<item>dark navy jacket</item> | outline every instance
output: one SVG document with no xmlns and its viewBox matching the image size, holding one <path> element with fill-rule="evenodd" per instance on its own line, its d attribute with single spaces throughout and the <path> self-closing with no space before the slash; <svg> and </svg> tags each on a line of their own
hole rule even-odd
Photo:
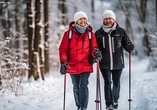
<svg viewBox="0 0 157 110">
<path fill-rule="evenodd" d="M 102 27 L 95 32 L 97 39 L 99 49 L 102 51 L 102 60 L 100 62 L 100 69 L 105 69 L 116 70 L 124 68 L 124 61 L 123 52 L 124 48 L 127 52 L 131 52 L 133 50 L 134 46 L 130 40 L 130 39 L 126 33 L 126 31 L 117 24 L 116 29 L 117 30 L 113 30 L 108 36 L 108 33 L 105 32 L 102 28 Z"/>
</svg>

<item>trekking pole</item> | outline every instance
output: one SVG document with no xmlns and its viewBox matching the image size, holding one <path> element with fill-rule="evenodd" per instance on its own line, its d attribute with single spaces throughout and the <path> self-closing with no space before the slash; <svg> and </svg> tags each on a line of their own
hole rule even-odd
<svg viewBox="0 0 157 110">
<path fill-rule="evenodd" d="M 65 105 L 66 93 L 66 73 L 64 76 L 64 95 L 63 106 L 63 110 L 65 110 Z"/>
<path fill-rule="evenodd" d="M 97 77 L 96 90 L 96 101 L 95 99 L 96 105 L 96 110 L 99 110 L 99 108 L 100 106 L 100 110 L 101 110 L 102 110 L 101 99 L 101 94 L 100 83 L 100 79 L 99 66 L 99 61 L 97 59 Z"/>
<path fill-rule="evenodd" d="M 131 100 L 132 102 L 131 95 L 131 53 L 129 53 L 129 100 L 128 98 L 129 104 L 129 110 L 131 110 Z"/>
</svg>

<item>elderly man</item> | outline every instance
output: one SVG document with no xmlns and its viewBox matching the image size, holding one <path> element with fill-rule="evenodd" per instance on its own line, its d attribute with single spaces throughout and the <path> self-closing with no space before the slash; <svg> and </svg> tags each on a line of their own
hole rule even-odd
<svg viewBox="0 0 157 110">
<path fill-rule="evenodd" d="M 123 49 L 130 53 L 133 51 L 134 47 L 134 46 L 130 40 L 125 30 L 121 27 L 120 27 L 116 21 L 116 17 L 112 10 L 105 10 L 102 16 L 103 25 L 97 30 L 95 34 L 96 34 L 98 45 L 99 50 L 103 51 L 102 52 L 102 59 L 100 63 L 100 68 L 104 81 L 104 89 L 106 108 L 108 110 L 112 110 L 117 108 L 118 106 L 118 102 L 120 90 L 120 79 L 122 71 L 123 67 L 124 69 L 124 64 Z M 110 82 L 113 82 L 113 85 L 111 85 L 112 83 Z"/>
</svg>

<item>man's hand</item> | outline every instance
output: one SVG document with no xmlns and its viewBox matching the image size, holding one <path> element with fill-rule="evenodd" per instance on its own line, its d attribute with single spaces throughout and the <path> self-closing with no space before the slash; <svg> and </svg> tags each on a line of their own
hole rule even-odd
<svg viewBox="0 0 157 110">
<path fill-rule="evenodd" d="M 101 60 L 102 59 L 102 55 L 100 50 L 96 48 L 95 50 L 94 48 L 94 53 L 96 60 Z"/>
</svg>

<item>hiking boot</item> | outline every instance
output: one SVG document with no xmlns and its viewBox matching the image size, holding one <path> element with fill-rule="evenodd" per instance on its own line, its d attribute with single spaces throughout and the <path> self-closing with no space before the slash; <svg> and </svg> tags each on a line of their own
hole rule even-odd
<svg viewBox="0 0 157 110">
<path fill-rule="evenodd" d="M 85 108 L 81 108 L 80 110 L 87 110 Z"/>
<path fill-rule="evenodd" d="M 77 107 L 77 110 L 80 110 L 80 107 Z"/>
<path fill-rule="evenodd" d="M 118 107 L 118 101 L 115 101 L 113 104 L 114 109 L 117 109 Z"/>
<path fill-rule="evenodd" d="M 113 105 L 110 105 L 106 107 L 106 110 L 114 110 Z"/>
</svg>

